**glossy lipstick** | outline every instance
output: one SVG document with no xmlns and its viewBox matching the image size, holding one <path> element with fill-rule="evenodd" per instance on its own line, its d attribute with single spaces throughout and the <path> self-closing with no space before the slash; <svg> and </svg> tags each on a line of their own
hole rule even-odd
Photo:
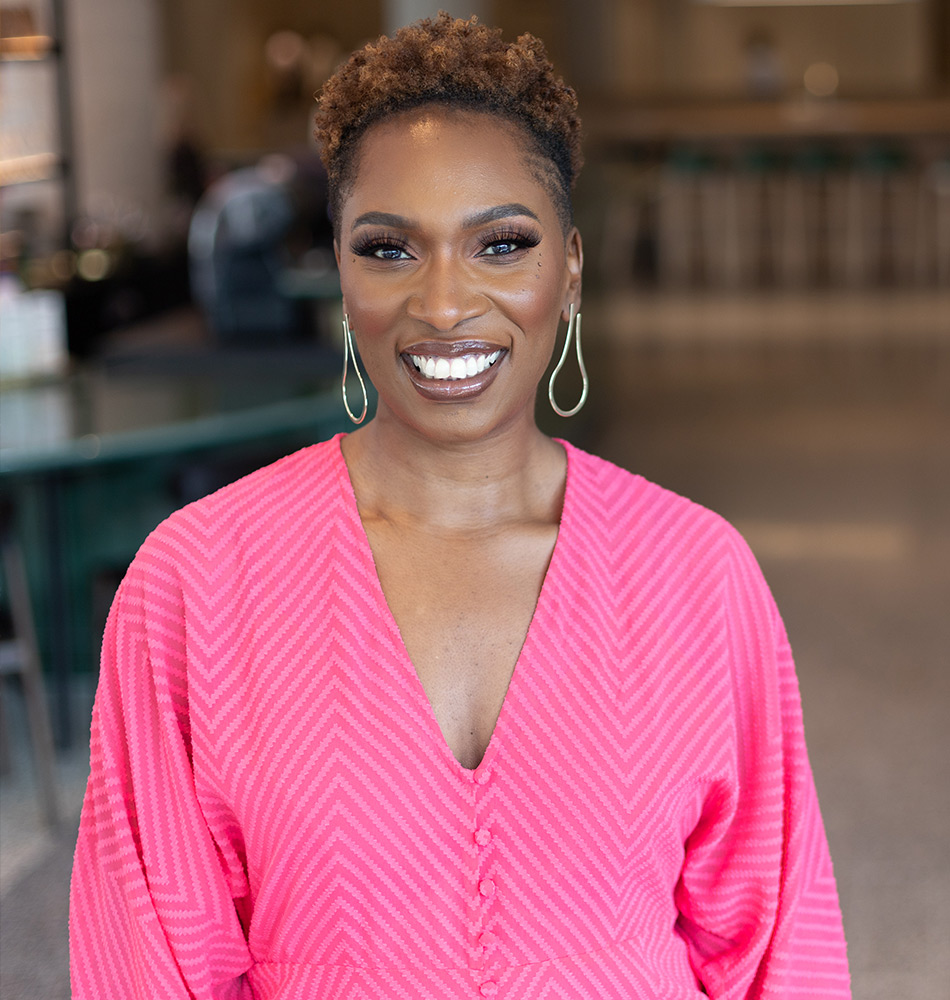
<svg viewBox="0 0 950 1000">
<path fill-rule="evenodd" d="M 414 388 L 423 396 L 432 400 L 448 402 L 473 398 L 485 390 L 496 378 L 499 366 L 507 352 L 503 347 L 483 341 L 466 340 L 451 342 L 432 341 L 413 344 L 400 354 Z"/>
</svg>

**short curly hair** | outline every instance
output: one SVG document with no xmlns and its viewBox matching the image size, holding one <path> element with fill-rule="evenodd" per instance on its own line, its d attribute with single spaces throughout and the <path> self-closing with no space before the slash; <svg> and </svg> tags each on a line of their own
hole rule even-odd
<svg viewBox="0 0 950 1000">
<path fill-rule="evenodd" d="M 437 17 L 419 21 L 356 51 L 325 84 L 319 97 L 314 129 L 328 174 L 330 211 L 337 232 L 341 206 L 356 167 L 360 141 L 369 127 L 389 115 L 432 104 L 491 113 L 522 127 L 532 139 L 539 179 L 549 188 L 565 232 L 572 223 L 571 191 L 582 163 L 580 127 L 575 92 L 557 76 L 540 39 L 523 33 L 515 43 L 505 43 L 501 30 L 479 24 L 474 16 L 467 20 L 455 19 L 443 11 Z"/>
</svg>

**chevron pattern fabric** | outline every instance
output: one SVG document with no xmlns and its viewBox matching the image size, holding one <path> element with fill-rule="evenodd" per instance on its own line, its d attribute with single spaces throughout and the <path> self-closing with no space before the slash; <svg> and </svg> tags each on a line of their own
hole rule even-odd
<svg viewBox="0 0 950 1000">
<path fill-rule="evenodd" d="M 782 625 L 752 556 L 733 530 L 712 513 L 568 445 L 567 493 L 556 548 L 494 733 L 481 765 L 467 771 L 451 755 L 386 604 L 337 438 L 290 456 L 174 514 L 145 543 L 119 591 L 107 628 L 93 726 L 92 763 L 72 883 L 71 956 L 74 997 L 224 1000 L 448 1000 L 494 996 L 522 1000 L 692 1000 L 698 997 L 804 999 L 850 997 L 841 914 L 804 741 L 796 677 Z"/>
</svg>

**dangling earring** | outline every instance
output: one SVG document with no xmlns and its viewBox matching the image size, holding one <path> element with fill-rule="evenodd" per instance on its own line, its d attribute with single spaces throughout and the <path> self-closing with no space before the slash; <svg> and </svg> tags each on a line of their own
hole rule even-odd
<svg viewBox="0 0 950 1000">
<path fill-rule="evenodd" d="M 349 324 L 348 315 L 344 313 L 342 324 L 344 336 L 344 362 L 342 382 L 342 391 L 344 406 L 349 417 L 354 424 L 360 425 L 365 418 L 368 406 L 368 399 L 365 384 L 358 366 L 354 347 L 352 331 Z M 363 407 L 359 417 L 355 416 L 350 408 L 347 397 L 346 387 L 348 363 L 351 357 L 353 366 L 361 386 L 363 397 Z"/>
<path fill-rule="evenodd" d="M 589 382 L 583 358 L 581 344 L 581 317 L 579 312 L 575 314 L 575 305 L 571 303 L 569 313 L 569 319 L 564 346 L 559 362 L 552 373 L 549 381 L 548 392 L 549 401 L 555 413 L 563 417 L 569 417 L 577 414 L 584 405 L 588 396 Z M 583 382 L 582 392 L 578 403 L 570 410 L 562 410 L 554 400 L 554 389 L 555 381 L 566 360 L 572 340 L 576 335 L 576 353 Z"/>
</svg>

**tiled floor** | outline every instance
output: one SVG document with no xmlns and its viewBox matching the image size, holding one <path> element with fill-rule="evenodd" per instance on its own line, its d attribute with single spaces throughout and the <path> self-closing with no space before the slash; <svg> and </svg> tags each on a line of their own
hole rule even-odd
<svg viewBox="0 0 950 1000">
<path fill-rule="evenodd" d="M 856 1000 L 925 1000 L 946 996 L 950 976 L 950 627 L 950 300 L 945 296 L 852 296 L 747 300 L 639 298 L 631 295 L 595 302 L 585 313 L 585 334 L 593 383 L 591 404 L 575 425 L 577 442 L 719 510 L 743 528 L 773 585 L 797 654 L 810 748 L 841 890 Z M 67 996 L 65 918 L 71 835 L 85 769 L 81 751 L 60 761 L 71 827 L 56 841 L 38 831 L 25 766 L 0 782 L 0 995 L 11 1000 L 60 1000 Z M 731 315 L 743 334 L 729 337 Z"/>
</svg>

